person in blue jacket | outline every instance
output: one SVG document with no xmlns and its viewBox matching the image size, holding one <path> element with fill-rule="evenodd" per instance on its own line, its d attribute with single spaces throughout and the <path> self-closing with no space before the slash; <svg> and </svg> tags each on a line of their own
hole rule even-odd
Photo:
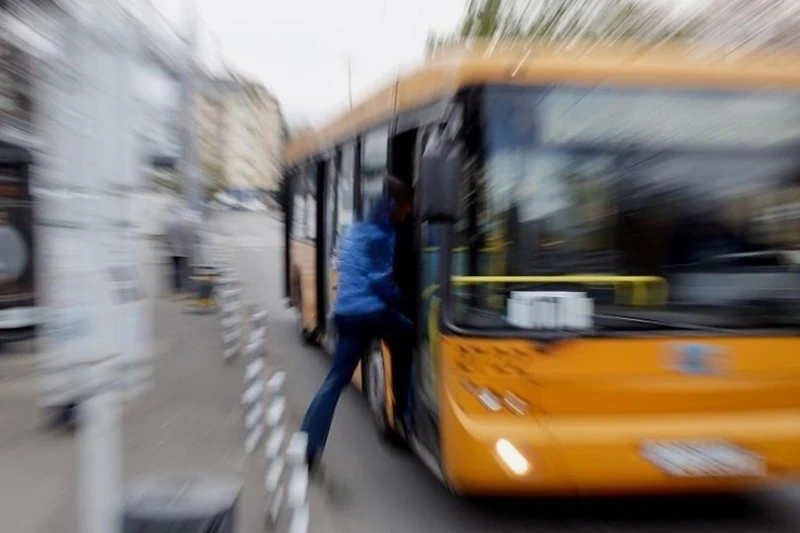
<svg viewBox="0 0 800 533">
<path fill-rule="evenodd" d="M 311 469 L 318 464 L 327 439 L 338 400 L 344 389 L 350 382 L 359 362 L 374 339 L 390 340 L 412 333 L 412 322 L 397 309 L 402 296 L 395 282 L 393 270 L 395 243 L 396 238 L 394 224 L 406 219 L 412 210 L 412 190 L 408 185 L 393 177 L 386 177 L 386 194 L 373 205 L 368 217 L 364 221 L 354 224 L 340 243 L 338 293 L 334 311 L 334 323 L 337 329 L 338 341 L 332 368 L 308 408 L 301 428 L 308 436 L 307 460 Z"/>
</svg>

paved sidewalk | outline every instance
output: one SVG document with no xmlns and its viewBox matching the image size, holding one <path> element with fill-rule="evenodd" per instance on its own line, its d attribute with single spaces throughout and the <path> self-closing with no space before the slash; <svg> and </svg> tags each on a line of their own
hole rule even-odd
<svg viewBox="0 0 800 533">
<path fill-rule="evenodd" d="M 223 364 L 218 319 L 215 314 L 199 315 L 183 313 L 185 303 L 167 300 L 159 282 L 167 277 L 152 248 L 146 272 L 147 292 L 153 299 L 153 377 L 151 390 L 127 404 L 124 412 L 123 437 L 125 478 L 168 470 L 203 470 L 238 475 L 245 483 L 239 510 L 239 532 L 246 533 L 264 532 L 263 452 L 245 456 L 241 404 L 243 361 Z M 0 495 L 0 514 L 3 518 L 2 530 L 17 533 L 76 533 L 76 482 L 74 437 L 44 430 L 41 425 L 41 415 L 36 407 L 37 393 L 35 354 L 23 348 L 22 353 L 0 354 Z"/>
<path fill-rule="evenodd" d="M 281 293 L 280 289 L 273 291 L 264 286 L 264 282 L 282 283 L 279 277 L 260 276 L 248 279 L 246 270 L 240 261 L 241 272 L 237 272 L 248 299 L 268 311 L 267 340 L 268 353 L 267 360 L 279 370 L 287 370 L 293 366 L 286 362 L 298 357 L 296 336 L 288 338 L 280 334 L 276 334 L 276 330 L 285 330 L 285 323 L 294 323 L 293 315 L 294 311 L 285 309 L 280 300 L 267 293 Z M 350 519 L 342 514 L 342 501 L 347 499 L 347 490 L 336 480 L 328 476 L 321 480 L 310 480 L 308 496 L 310 507 L 310 533 L 360 533 L 361 530 L 353 528 Z M 257 238 L 240 235 L 234 227 L 227 227 L 217 219 L 210 226 L 209 238 L 214 246 L 233 270 L 237 271 L 237 262 L 243 259 L 239 252 L 244 248 L 271 249 L 281 245 L 279 234 L 276 241 L 264 236 Z M 299 403 L 291 390 L 296 384 L 297 375 L 287 372 L 287 424 L 290 431 L 300 426 L 307 406 L 308 398 L 304 398 Z M 268 224 L 275 223 L 265 215 L 264 221 Z M 251 246 L 255 242 L 259 242 L 259 246 Z"/>
</svg>

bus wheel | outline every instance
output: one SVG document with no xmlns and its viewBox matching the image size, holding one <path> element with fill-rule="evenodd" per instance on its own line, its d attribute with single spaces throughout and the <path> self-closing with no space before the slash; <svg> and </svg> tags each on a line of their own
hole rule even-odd
<svg viewBox="0 0 800 533">
<path fill-rule="evenodd" d="M 403 446 L 404 442 L 400 434 L 392 428 L 386 414 L 386 376 L 380 342 L 374 342 L 371 347 L 364 363 L 363 382 L 370 410 L 376 430 L 381 440 L 396 446 Z"/>
</svg>

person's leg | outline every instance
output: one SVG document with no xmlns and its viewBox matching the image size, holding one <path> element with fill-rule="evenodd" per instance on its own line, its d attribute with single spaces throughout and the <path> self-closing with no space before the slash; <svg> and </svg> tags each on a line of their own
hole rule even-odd
<svg viewBox="0 0 800 533">
<path fill-rule="evenodd" d="M 409 393 L 411 382 L 411 365 L 415 338 L 413 328 L 413 323 L 397 311 L 389 310 L 380 317 L 379 335 L 388 345 L 391 355 L 392 377 L 392 389 L 395 402 L 394 407 L 395 420 L 401 423 L 404 429 L 408 429 L 409 416 Z"/>
<path fill-rule="evenodd" d="M 394 399 L 394 408 L 395 420 L 399 421 L 404 424 L 407 422 L 406 418 L 406 414 L 408 410 L 408 395 L 411 377 L 411 359 L 413 346 L 413 342 L 410 336 L 400 336 L 394 335 L 385 339 L 389 348 L 391 355 L 392 379 L 392 388 Z"/>
<path fill-rule="evenodd" d="M 176 293 L 180 294 L 183 290 L 183 257 L 176 257 Z"/>
<path fill-rule="evenodd" d="M 175 294 L 179 293 L 181 289 L 181 269 L 180 265 L 181 261 L 181 258 L 177 256 L 172 256 L 171 261 L 173 274 L 172 278 L 173 290 Z"/>
<path fill-rule="evenodd" d="M 182 258 L 182 266 L 181 270 L 182 274 L 182 292 L 187 293 L 192 291 L 193 283 L 191 276 L 191 269 L 188 256 L 187 257 Z"/>
<path fill-rule="evenodd" d="M 181 287 L 180 292 L 183 293 L 187 292 L 188 288 L 188 257 L 180 257 L 180 277 Z"/>
<path fill-rule="evenodd" d="M 308 460 L 311 465 L 322 452 L 326 443 L 338 400 L 345 387 L 349 384 L 361 358 L 367 349 L 370 339 L 368 331 L 360 325 L 358 319 L 357 318 L 337 319 L 338 342 L 333 365 L 328 375 L 312 401 L 305 415 L 301 429 L 308 434 Z"/>
</svg>

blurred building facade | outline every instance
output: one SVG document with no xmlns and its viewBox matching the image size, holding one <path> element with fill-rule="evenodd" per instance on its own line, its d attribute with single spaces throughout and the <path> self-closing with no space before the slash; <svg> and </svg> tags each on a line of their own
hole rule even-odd
<svg viewBox="0 0 800 533">
<path fill-rule="evenodd" d="M 49 0 L 39 0 L 23 3 L 0 3 L 0 143 L 19 147 L 30 150 L 38 150 L 41 146 L 41 137 L 37 125 L 36 115 L 37 83 L 44 61 L 58 53 L 58 41 L 56 13 L 59 9 L 56 2 Z"/>
<path fill-rule="evenodd" d="M 52 96 L 45 80 L 47 74 L 65 53 L 63 49 L 67 22 L 73 14 L 69 2 L 64 3 L 53 0 L 32 0 L 25 2 L 0 3 L 0 143 L 21 147 L 36 153 L 46 153 L 46 129 L 51 127 L 42 113 L 43 100 Z M 137 122 L 135 127 L 145 153 L 141 154 L 149 164 L 155 161 L 178 160 L 181 156 L 181 137 L 184 126 L 180 116 L 179 87 L 174 66 L 172 71 L 144 52 L 134 67 L 133 79 L 136 93 Z M 160 42 L 156 46 L 165 48 Z"/>
<path fill-rule="evenodd" d="M 195 99 L 199 159 L 210 181 L 238 200 L 261 199 L 267 192 L 276 189 L 279 180 L 284 139 L 283 122 L 278 101 L 262 84 L 233 77 L 223 78 L 209 78 L 201 81 Z"/>
<path fill-rule="evenodd" d="M 222 136 L 223 126 L 223 109 L 222 96 L 227 90 L 225 80 L 218 80 L 207 78 L 199 79 L 198 89 L 194 95 L 196 139 L 199 162 L 208 182 L 216 188 L 225 188 L 225 181 L 223 171 L 223 140 Z"/>
</svg>

